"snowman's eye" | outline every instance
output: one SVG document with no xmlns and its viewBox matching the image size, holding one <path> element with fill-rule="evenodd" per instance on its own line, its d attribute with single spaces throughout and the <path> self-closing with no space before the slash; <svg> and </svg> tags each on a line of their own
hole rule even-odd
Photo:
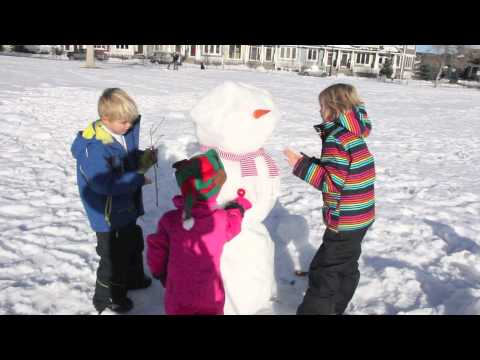
<svg viewBox="0 0 480 360">
<path fill-rule="evenodd" d="M 256 109 L 253 113 L 254 118 L 257 119 L 270 112 L 272 110 L 260 109 Z"/>
</svg>

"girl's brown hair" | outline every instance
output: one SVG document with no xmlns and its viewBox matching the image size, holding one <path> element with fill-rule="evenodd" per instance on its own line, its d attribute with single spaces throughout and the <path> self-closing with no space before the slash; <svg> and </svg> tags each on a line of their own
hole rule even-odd
<svg viewBox="0 0 480 360">
<path fill-rule="evenodd" d="M 360 99 L 354 86 L 347 84 L 339 83 L 330 86 L 320 92 L 319 97 L 319 101 L 325 109 L 324 109 L 331 119 L 332 114 L 334 118 L 338 118 L 338 117 L 342 112 L 346 112 L 351 110 L 355 107 L 363 103 Z"/>
</svg>

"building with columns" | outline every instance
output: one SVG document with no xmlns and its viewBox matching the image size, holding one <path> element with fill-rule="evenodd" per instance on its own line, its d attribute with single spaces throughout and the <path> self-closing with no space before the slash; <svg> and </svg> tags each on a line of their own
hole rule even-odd
<svg viewBox="0 0 480 360">
<path fill-rule="evenodd" d="M 415 45 L 160 45 L 158 51 L 177 51 L 185 57 L 185 61 L 195 63 L 203 62 L 208 65 L 228 65 L 243 64 L 253 67 L 261 66 L 267 69 L 294 71 L 299 71 L 317 66 L 320 71 L 334 74 L 343 73 L 348 75 L 371 76 L 377 76 L 386 59 L 392 60 L 393 77 L 411 78 L 413 74 L 416 51 Z"/>
<path fill-rule="evenodd" d="M 409 79 L 413 76 L 416 51 L 416 45 L 95 45 L 95 48 L 106 50 L 112 57 L 131 57 L 138 55 L 150 56 L 157 52 L 177 52 L 181 54 L 186 62 L 198 64 L 202 62 L 208 65 L 246 65 L 252 67 L 262 67 L 266 69 L 290 71 L 300 71 L 314 67 L 320 71 L 329 74 L 337 74 L 341 73 L 349 75 L 377 77 L 386 59 L 392 60 L 393 77 Z M 79 46 L 84 47 L 84 45 L 65 45 L 65 50 L 70 51 Z"/>
</svg>

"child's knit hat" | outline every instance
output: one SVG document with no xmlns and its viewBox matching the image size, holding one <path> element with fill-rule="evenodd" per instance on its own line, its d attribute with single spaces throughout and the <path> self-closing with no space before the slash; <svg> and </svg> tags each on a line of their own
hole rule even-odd
<svg viewBox="0 0 480 360">
<path fill-rule="evenodd" d="M 190 159 L 182 160 L 173 164 L 172 167 L 176 169 L 175 175 L 177 183 L 185 200 L 185 220 L 191 219 L 191 210 L 197 200 L 206 200 L 219 193 L 222 186 L 226 180 L 226 174 L 222 163 L 217 153 L 214 149 L 210 149 L 206 152 L 195 156 Z"/>
</svg>

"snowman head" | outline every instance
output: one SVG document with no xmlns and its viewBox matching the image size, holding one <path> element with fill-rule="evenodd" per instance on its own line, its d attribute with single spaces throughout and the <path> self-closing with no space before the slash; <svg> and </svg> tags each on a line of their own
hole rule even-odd
<svg viewBox="0 0 480 360">
<path fill-rule="evenodd" d="M 200 143 L 204 145 L 218 147 L 224 151 L 236 153 L 243 153 L 255 151 L 263 145 L 271 134 L 279 118 L 279 114 L 270 94 L 266 91 L 247 84 L 228 81 L 215 88 L 200 100 L 191 111 L 191 116 L 195 124 L 197 137 Z"/>
</svg>

